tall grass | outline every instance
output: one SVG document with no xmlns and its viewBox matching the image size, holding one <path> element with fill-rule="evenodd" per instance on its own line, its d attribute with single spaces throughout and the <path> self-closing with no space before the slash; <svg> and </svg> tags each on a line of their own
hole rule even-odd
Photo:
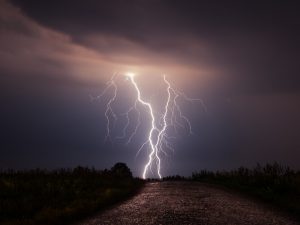
<svg viewBox="0 0 300 225">
<path fill-rule="evenodd" d="M 250 169 L 242 167 L 238 169 L 230 171 L 220 171 L 214 172 L 203 170 L 199 172 L 193 173 L 191 179 L 195 181 L 199 181 L 221 185 L 255 196 L 265 201 L 269 202 L 287 210 L 297 215 L 300 215 L 300 171 L 295 171 L 286 166 L 283 166 L 275 162 L 276 163 L 263 165 L 257 164 L 256 168 Z"/>
<path fill-rule="evenodd" d="M 0 224 L 7 225 L 15 225 L 24 224 L 28 225 L 45 224 L 45 225 L 66 224 L 89 215 L 95 211 L 119 201 L 133 194 L 143 185 L 143 181 L 138 179 L 132 178 L 131 173 L 122 174 L 118 169 L 99 171 L 87 168 L 78 167 L 74 169 L 63 169 L 52 171 L 42 170 L 38 169 L 29 171 L 2 171 L 0 174 Z"/>
</svg>

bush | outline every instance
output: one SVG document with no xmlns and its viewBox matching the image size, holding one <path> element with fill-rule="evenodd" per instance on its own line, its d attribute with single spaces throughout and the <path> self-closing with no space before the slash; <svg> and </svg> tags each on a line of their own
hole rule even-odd
<svg viewBox="0 0 300 225">
<path fill-rule="evenodd" d="M 24 224 L 33 225 L 42 224 L 46 225 L 65 224 L 77 219 L 81 218 L 107 206 L 126 198 L 135 193 L 143 184 L 142 180 L 133 178 L 129 168 L 123 163 L 118 163 L 110 170 L 98 171 L 94 169 L 79 167 L 72 169 L 63 169 L 52 171 L 42 170 L 38 169 L 29 171 L 18 171 L 8 170 L 0 173 L 0 224 Z"/>
<path fill-rule="evenodd" d="M 125 163 L 118 162 L 120 163 L 116 163 L 111 169 L 111 172 L 113 176 L 125 178 L 132 178 L 132 174 L 130 170 Z"/>
</svg>

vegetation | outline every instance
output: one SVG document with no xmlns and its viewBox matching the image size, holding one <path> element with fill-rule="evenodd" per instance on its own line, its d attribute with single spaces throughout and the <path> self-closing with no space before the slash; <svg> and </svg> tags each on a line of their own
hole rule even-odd
<svg viewBox="0 0 300 225">
<path fill-rule="evenodd" d="M 191 179 L 195 181 L 200 181 L 220 185 L 246 193 L 288 210 L 296 215 L 300 215 L 300 171 L 293 171 L 288 167 L 279 165 L 277 162 L 273 164 L 266 164 L 264 167 L 259 164 L 253 169 L 248 169 L 241 166 L 239 169 L 228 172 L 224 171 L 212 172 L 204 170 L 193 174 Z"/>
<path fill-rule="evenodd" d="M 123 163 L 118 163 L 110 170 L 98 171 L 94 169 L 79 167 L 72 169 L 63 169 L 52 171 L 42 170 L 38 169 L 29 171 L 4 171 L 0 173 L 0 224 L 7 225 L 15 225 L 24 224 L 28 225 L 45 224 L 45 225 L 66 224 L 79 219 L 101 209 L 126 198 L 138 191 L 144 182 L 138 178 L 133 178 L 130 169 Z"/>
<path fill-rule="evenodd" d="M 137 192 L 143 186 L 144 181 L 133 177 L 129 168 L 123 163 L 117 163 L 109 170 L 98 171 L 94 169 L 79 167 L 72 169 L 63 169 L 52 171 L 42 170 L 38 169 L 29 171 L 16 171 L 10 170 L 0 172 L 0 224 L 7 225 L 22 225 L 20 224 L 33 225 L 42 224 L 44 225 L 67 224 L 82 218 L 117 202 L 127 198 Z M 206 170 L 194 173 L 188 178 L 180 176 L 175 176 L 165 177 L 164 180 L 187 180 L 198 181 L 226 187 L 254 196 L 295 213 L 295 215 L 300 215 L 300 171 L 294 171 L 287 167 L 275 163 L 262 166 L 258 164 L 255 168 L 249 169 L 242 167 L 236 170 L 211 172 Z M 158 181 L 149 179 L 148 181 Z"/>
</svg>

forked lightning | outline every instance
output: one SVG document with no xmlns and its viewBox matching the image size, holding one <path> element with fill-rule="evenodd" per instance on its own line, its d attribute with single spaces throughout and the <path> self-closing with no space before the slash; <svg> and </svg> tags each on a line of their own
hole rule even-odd
<svg viewBox="0 0 300 225">
<path fill-rule="evenodd" d="M 189 98 L 182 92 L 175 89 L 167 79 L 165 75 L 163 77 L 163 82 L 165 83 L 167 96 L 164 105 L 163 112 L 156 117 L 158 110 L 154 110 L 153 105 L 142 97 L 141 91 L 135 79 L 135 74 L 131 73 L 128 73 L 124 75 L 130 82 L 136 93 L 136 99 L 134 103 L 127 112 L 123 114 L 126 118 L 126 123 L 122 131 L 122 136 L 115 137 L 119 139 L 123 139 L 128 136 L 127 144 L 131 142 L 138 130 L 141 123 L 140 117 L 141 113 L 139 109 L 138 105 L 142 106 L 149 114 L 150 119 L 149 123 L 150 125 L 148 135 L 146 140 L 140 147 L 137 152 L 137 154 L 147 146 L 151 149 L 148 155 L 148 159 L 144 166 L 142 176 L 145 180 L 155 161 L 158 178 L 162 178 L 161 171 L 161 158 L 163 155 L 167 155 L 167 149 L 174 151 L 171 140 L 175 138 L 174 136 L 169 136 L 169 134 L 172 129 L 176 135 L 179 128 L 180 129 L 186 129 L 191 134 L 193 134 L 191 124 L 187 117 L 183 114 L 178 101 L 181 97 L 184 100 L 192 102 L 199 100 L 206 112 L 206 108 L 201 99 L 193 99 Z M 109 90 L 112 90 L 112 95 L 106 103 L 106 109 L 104 114 L 107 120 L 105 141 L 111 140 L 111 131 L 118 118 L 117 114 L 113 111 L 113 104 L 115 103 L 118 96 L 118 87 L 116 78 L 122 74 L 114 74 L 107 83 L 105 88 L 99 96 L 90 98 L 93 100 L 100 99 L 109 93 Z M 127 130 L 130 124 L 129 114 L 134 111 L 138 112 L 138 119 L 134 129 L 131 133 L 127 135 Z"/>
</svg>

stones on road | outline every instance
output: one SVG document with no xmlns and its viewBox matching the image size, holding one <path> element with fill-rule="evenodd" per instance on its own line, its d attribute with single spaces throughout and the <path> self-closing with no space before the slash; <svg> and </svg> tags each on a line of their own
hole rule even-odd
<svg viewBox="0 0 300 225">
<path fill-rule="evenodd" d="M 195 182 L 157 182 L 155 183 L 147 183 L 144 189 L 137 195 L 131 199 L 79 224 L 82 225 L 135 225 L 150 224 L 156 225 L 160 224 L 165 225 L 190 225 L 194 224 L 205 225 L 279 225 L 298 225 L 299 223 L 293 220 L 284 214 L 279 213 L 268 208 L 268 207 L 250 199 L 242 197 L 236 194 Z"/>
</svg>

